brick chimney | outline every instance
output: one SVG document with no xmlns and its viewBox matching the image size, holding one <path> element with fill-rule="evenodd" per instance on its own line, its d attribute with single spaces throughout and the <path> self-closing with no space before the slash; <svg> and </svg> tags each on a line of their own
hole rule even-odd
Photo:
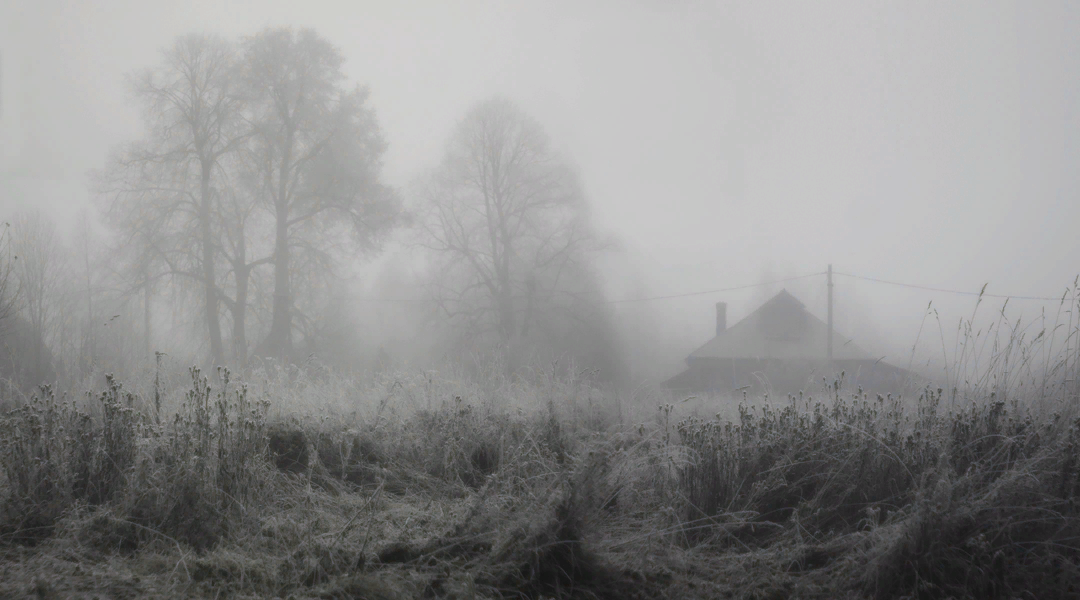
<svg viewBox="0 0 1080 600">
<path fill-rule="evenodd" d="M 716 302 L 716 335 L 719 336 L 722 332 L 726 330 L 726 310 L 727 306 L 725 302 Z"/>
</svg>

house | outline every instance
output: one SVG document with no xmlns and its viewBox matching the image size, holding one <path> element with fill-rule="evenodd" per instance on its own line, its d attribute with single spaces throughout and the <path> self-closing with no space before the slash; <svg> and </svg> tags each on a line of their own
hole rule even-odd
<svg viewBox="0 0 1080 600">
<path fill-rule="evenodd" d="M 858 347 L 849 339 L 833 331 L 831 361 L 829 355 L 829 325 L 807 311 L 805 305 L 784 289 L 745 318 L 728 328 L 726 322 L 726 303 L 716 303 L 716 334 L 714 338 L 690 354 L 686 361 L 688 369 L 662 383 L 663 388 L 682 393 L 730 393 L 743 389 L 753 396 L 767 392 L 775 397 L 802 391 L 811 394 L 821 391 L 824 377 L 830 384 L 840 372 L 844 373 L 844 389 L 854 392 L 859 386 L 871 393 L 901 392 L 915 377 L 908 371 L 889 364 Z"/>
</svg>

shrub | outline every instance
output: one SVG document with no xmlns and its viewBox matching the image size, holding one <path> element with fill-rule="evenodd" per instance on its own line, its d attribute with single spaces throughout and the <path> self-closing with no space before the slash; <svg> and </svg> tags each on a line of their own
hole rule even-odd
<svg viewBox="0 0 1080 600">
<path fill-rule="evenodd" d="M 196 368 L 191 368 L 192 386 L 170 426 L 154 440 L 153 450 L 138 466 L 136 473 L 137 484 L 129 490 L 127 505 L 129 513 L 136 522 L 202 549 L 210 548 L 233 526 L 253 514 L 252 510 L 264 502 L 269 483 L 266 459 L 268 452 L 268 429 L 265 418 L 268 402 L 250 402 L 246 386 L 229 391 L 230 375 L 226 369 L 218 372 L 223 388 L 215 394 L 207 378 Z"/>
<path fill-rule="evenodd" d="M 3 472 L 8 483 L 0 508 L 0 528 L 5 540 L 23 543 L 47 538 L 58 519 L 73 507 L 114 505 L 137 524 L 204 548 L 214 544 L 234 515 L 260 502 L 265 483 L 264 466 L 266 451 L 265 403 L 251 403 L 244 388 L 229 390 L 229 372 L 221 371 L 222 390 L 214 395 L 207 379 L 196 369 L 190 370 L 192 385 L 180 410 L 169 427 L 154 427 L 148 417 L 133 408 L 135 398 L 110 376 L 107 389 L 95 398 L 101 414 L 97 419 L 70 402 L 58 401 L 47 386 L 27 404 L 0 418 L 0 449 Z"/>
<path fill-rule="evenodd" d="M 112 501 L 125 489 L 130 470 L 136 460 L 139 442 L 148 430 L 146 420 L 132 409 L 133 399 L 111 375 L 107 380 L 108 387 L 96 399 L 101 409 L 101 419 L 97 420 L 77 407 L 74 402 L 59 401 L 47 385 L 26 404 L 17 408 L 0 418 L 0 461 L 7 481 L 6 494 L 0 501 L 0 532 L 7 541 L 32 542 L 48 536 L 56 522 L 77 501 L 98 505 Z"/>
</svg>

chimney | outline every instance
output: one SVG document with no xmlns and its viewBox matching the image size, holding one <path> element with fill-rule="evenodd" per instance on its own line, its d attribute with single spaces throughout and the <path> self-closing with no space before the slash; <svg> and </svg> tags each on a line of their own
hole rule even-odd
<svg viewBox="0 0 1080 600">
<path fill-rule="evenodd" d="M 726 330 L 726 308 L 727 306 L 725 302 L 716 302 L 716 335 L 719 336 L 722 332 Z"/>
</svg>

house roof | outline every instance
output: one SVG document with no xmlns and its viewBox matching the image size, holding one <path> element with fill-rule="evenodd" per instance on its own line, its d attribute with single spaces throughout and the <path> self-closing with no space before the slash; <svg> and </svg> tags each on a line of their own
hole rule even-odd
<svg viewBox="0 0 1080 600">
<path fill-rule="evenodd" d="M 687 360 L 691 362 L 696 359 L 732 359 L 742 358 L 796 360 L 802 359 L 817 360 L 827 360 L 828 325 L 808 312 L 804 304 L 784 289 L 742 320 L 725 330 L 691 354 Z M 849 339 L 833 331 L 833 360 L 877 360 L 873 356 L 860 349 Z"/>
</svg>

